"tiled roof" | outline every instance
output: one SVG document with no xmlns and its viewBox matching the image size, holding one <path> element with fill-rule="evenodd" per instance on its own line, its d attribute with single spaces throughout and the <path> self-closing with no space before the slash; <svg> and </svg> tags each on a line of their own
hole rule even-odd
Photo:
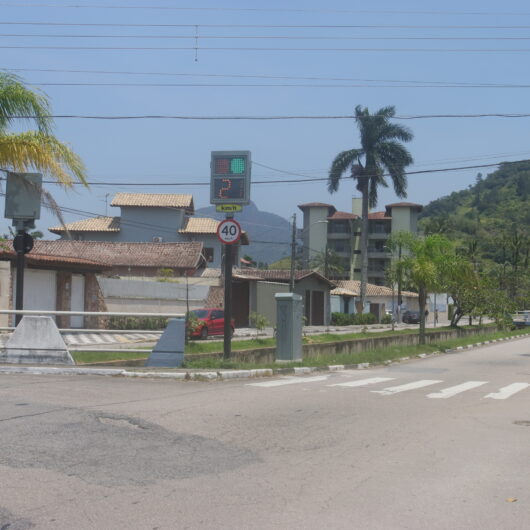
<svg viewBox="0 0 530 530">
<path fill-rule="evenodd" d="M 191 235 L 195 234 L 212 235 L 216 235 L 218 226 L 220 221 L 215 219 L 209 218 L 188 217 L 186 221 L 184 227 L 178 230 L 179 233 Z M 242 230 L 241 237 L 241 245 L 249 245 L 249 240 L 248 235 L 246 231 Z"/>
<path fill-rule="evenodd" d="M 345 219 L 347 220 L 351 220 L 360 219 L 358 218 L 360 217 L 355 214 L 347 212 L 335 211 L 332 215 L 327 218 L 329 220 L 341 220 Z"/>
<path fill-rule="evenodd" d="M 201 271 L 200 276 L 202 278 L 219 278 L 222 276 L 222 272 L 220 268 L 206 268 Z"/>
<path fill-rule="evenodd" d="M 120 232 L 120 217 L 108 217 L 100 216 L 102 217 L 97 217 L 85 219 L 71 223 L 66 224 L 65 226 L 58 226 L 47 229 L 53 233 L 61 234 L 65 232 L 65 227 L 68 231 L 83 232 Z"/>
<path fill-rule="evenodd" d="M 242 279 L 273 281 L 285 282 L 290 280 L 290 270 L 269 270 L 244 268 L 246 269 L 235 269 L 232 276 Z M 335 284 L 317 272 L 312 270 L 296 270 L 294 276 L 296 282 L 310 276 L 314 276 L 324 282 L 332 286 Z"/>
<path fill-rule="evenodd" d="M 53 241 L 36 240 L 34 246 L 35 253 L 58 257 L 87 258 L 106 264 L 115 266 L 186 268 L 196 268 L 200 263 L 203 244 L 199 242 L 177 243 L 137 243 L 57 240 Z"/>
<path fill-rule="evenodd" d="M 209 218 L 205 218 L 189 217 L 186 221 L 184 227 L 179 230 L 178 233 L 193 234 L 216 234 L 219 221 L 214 219 Z"/>
<path fill-rule="evenodd" d="M 346 296 L 358 296 L 358 293 L 349 290 L 344 288 L 337 287 L 330 292 L 331 295 Z"/>
<path fill-rule="evenodd" d="M 207 298 L 205 302 L 206 307 L 211 308 L 222 308 L 224 301 L 224 287 L 220 286 L 211 286 L 208 292 Z"/>
<path fill-rule="evenodd" d="M 407 207 L 420 210 L 420 212 L 423 208 L 423 205 L 415 203 L 407 202 L 401 202 L 397 203 L 394 203 L 386 205 L 386 208 L 405 207 Z"/>
<path fill-rule="evenodd" d="M 334 282 L 337 288 L 344 289 L 352 293 L 356 296 L 360 296 L 360 281 L 356 280 L 336 280 Z M 368 283 L 366 286 L 366 292 L 367 296 L 392 296 L 392 288 L 385 286 L 380 286 Z M 418 297 L 417 293 L 406 291 L 402 291 L 402 296 L 411 297 Z M 397 296 L 397 290 L 394 290 L 394 295 Z M 335 292 L 335 290 L 330 294 L 341 294 Z"/>
<path fill-rule="evenodd" d="M 381 211 L 379 212 L 373 212 L 368 214 L 368 219 L 371 220 L 378 220 L 391 219 L 391 216 L 387 216 L 386 213 L 386 212 Z"/>
<path fill-rule="evenodd" d="M 193 213 L 194 209 L 193 202 L 193 196 L 190 194 L 159 194 L 137 193 L 132 193 L 120 192 L 115 195 L 110 206 L 148 207 L 160 207 L 185 208 L 188 212 Z"/>
<path fill-rule="evenodd" d="M 313 202 L 311 203 L 307 203 L 298 205 L 298 208 L 302 209 L 312 207 L 323 207 L 334 208 L 332 205 L 324 203 L 317 202 Z"/>
<path fill-rule="evenodd" d="M 55 266 L 76 266 L 76 268 L 95 270 L 103 270 L 109 268 L 109 266 L 100 262 L 94 260 L 75 257 L 55 256 L 35 253 L 33 251 L 25 255 L 25 260 L 28 265 Z M 11 250 L 0 250 L 0 259 L 7 259 L 16 260 L 16 253 Z"/>
</svg>

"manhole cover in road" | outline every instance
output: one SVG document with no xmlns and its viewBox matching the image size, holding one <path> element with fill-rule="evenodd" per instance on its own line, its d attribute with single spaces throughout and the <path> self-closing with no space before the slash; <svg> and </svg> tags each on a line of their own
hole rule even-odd
<svg viewBox="0 0 530 530">
<path fill-rule="evenodd" d="M 530 426 L 530 421 L 528 420 L 516 420 L 518 421 L 514 421 L 515 426 L 516 425 L 525 426 Z"/>
</svg>

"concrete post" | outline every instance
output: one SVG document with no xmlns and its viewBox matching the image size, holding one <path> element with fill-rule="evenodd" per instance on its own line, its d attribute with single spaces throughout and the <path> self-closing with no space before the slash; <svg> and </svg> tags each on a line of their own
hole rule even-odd
<svg viewBox="0 0 530 530">
<path fill-rule="evenodd" d="M 145 366 L 154 367 L 181 367 L 183 363 L 184 359 L 185 331 L 185 318 L 175 318 L 169 320 L 167 327 L 152 351 L 149 357 L 145 362 Z"/>
</svg>

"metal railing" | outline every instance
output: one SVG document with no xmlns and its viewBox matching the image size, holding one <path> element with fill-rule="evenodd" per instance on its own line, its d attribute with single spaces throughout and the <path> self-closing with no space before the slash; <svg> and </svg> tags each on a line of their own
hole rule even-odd
<svg viewBox="0 0 530 530">
<path fill-rule="evenodd" d="M 40 316 L 74 316 L 97 317 L 126 317 L 149 318 L 185 318 L 185 313 L 143 313 L 121 312 L 100 312 L 78 311 L 64 311 L 42 310 L 0 310 L 0 315 L 17 315 Z M 62 328 L 58 331 L 73 333 L 160 333 L 164 330 L 122 330 L 110 329 Z M 16 328 L 13 326 L 0 327 L 0 331 L 12 331 Z"/>
<path fill-rule="evenodd" d="M 115 316 L 142 317 L 165 318 L 184 318 L 186 314 L 182 313 L 142 313 L 120 312 L 99 312 L 77 311 L 62 311 L 40 310 L 0 310 L 0 314 L 11 314 L 34 315 L 48 315 L 71 316 Z"/>
</svg>

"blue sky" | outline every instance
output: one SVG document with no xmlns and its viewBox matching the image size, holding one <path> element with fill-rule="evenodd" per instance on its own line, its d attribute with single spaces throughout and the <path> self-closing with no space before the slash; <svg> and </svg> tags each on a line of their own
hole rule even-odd
<svg viewBox="0 0 530 530">
<path fill-rule="evenodd" d="M 499 4 L 448 0 L 444 3 L 400 2 L 383 1 L 363 2 L 268 2 L 227 2 L 196 5 L 190 2 L 134 0 L 126 3 L 121 0 L 47 0 L 0 2 L 0 68 L 14 72 L 49 94 L 55 114 L 95 115 L 294 116 L 351 115 L 358 103 L 374 111 L 383 106 L 394 105 L 398 115 L 509 113 L 530 113 L 528 89 L 505 85 L 530 85 L 528 62 L 530 48 L 530 10 L 524 1 L 509 1 Z M 65 192 L 53 184 L 46 185 L 61 206 L 104 215 L 115 191 L 193 193 L 196 207 L 208 206 L 210 150 L 244 149 L 252 151 L 254 181 L 290 179 L 293 172 L 310 178 L 326 178 L 331 161 L 339 151 L 359 146 L 354 120 L 230 121 L 194 120 L 94 120 L 56 119 L 56 136 L 69 144 L 84 158 L 93 187 Z M 471 118 L 402 120 L 416 135 L 408 147 L 416 161 L 411 171 L 472 165 L 530 158 L 529 131 L 530 118 Z M 350 211 L 354 188 L 351 180 L 344 180 L 336 194 L 328 194 L 325 182 L 253 185 L 251 195 L 258 208 L 289 218 L 301 203 L 317 201 L 333 203 L 339 210 Z M 425 203 L 474 183 L 478 169 L 409 176 L 408 201 Z M 49 83 L 105 83 L 198 84 L 211 86 L 57 86 Z M 49 49 L 45 47 L 195 47 L 199 49 L 175 50 Z M 391 188 L 380 190 L 379 208 L 397 199 Z M 288 50 L 284 48 L 362 48 L 366 51 Z M 192 183 L 184 186 L 127 186 L 123 183 Z M 40 230 L 58 223 L 44 212 Z M 350 85 L 346 86 L 247 86 L 254 85 Z M 76 221 L 84 216 L 66 213 L 66 221 Z M 97 25 L 74 26 L 45 25 L 41 23 Z M 257 26 L 333 26 L 274 28 Z M 483 84 L 503 84 L 500 88 L 483 88 Z M 283 48 L 272 52 L 247 48 Z M 99 73 L 95 72 L 133 72 L 137 75 Z M 122 185 L 105 187 L 97 182 L 110 182 Z M 126 24 L 169 26 L 131 27 Z M 118 210 L 108 207 L 107 213 L 117 215 Z M 212 84 L 247 85 L 225 87 Z M 232 24 L 240 27 L 211 27 Z"/>
</svg>

